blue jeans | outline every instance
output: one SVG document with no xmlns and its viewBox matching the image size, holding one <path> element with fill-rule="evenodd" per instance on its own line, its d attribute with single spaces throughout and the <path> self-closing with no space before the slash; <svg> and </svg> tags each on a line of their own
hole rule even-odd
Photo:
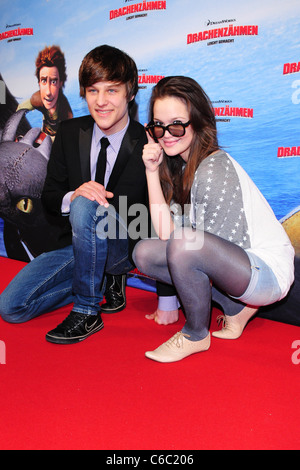
<svg viewBox="0 0 300 470">
<path fill-rule="evenodd" d="M 128 243 L 127 228 L 112 206 L 105 208 L 83 197 L 77 197 L 71 204 L 70 220 L 73 233 L 73 241 L 71 246 L 43 254 L 34 259 L 20 271 L 0 296 L 0 315 L 6 321 L 13 323 L 25 322 L 42 314 L 74 302 L 73 310 L 80 313 L 89 314 L 96 314 L 99 310 L 99 304 L 103 299 L 105 273 L 116 274 L 122 274 L 131 270 L 132 266 L 128 258 Z"/>
</svg>

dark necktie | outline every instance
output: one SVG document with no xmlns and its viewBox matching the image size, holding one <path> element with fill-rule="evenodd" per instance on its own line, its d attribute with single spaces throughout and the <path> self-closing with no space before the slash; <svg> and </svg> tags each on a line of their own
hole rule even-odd
<svg viewBox="0 0 300 470">
<path fill-rule="evenodd" d="M 105 137 L 103 137 L 100 142 L 101 142 L 101 148 L 98 157 L 96 170 L 96 174 L 95 181 L 99 183 L 100 184 L 104 185 L 104 179 L 106 170 L 107 156 L 106 150 L 109 145 L 110 145 L 109 140 Z"/>
</svg>

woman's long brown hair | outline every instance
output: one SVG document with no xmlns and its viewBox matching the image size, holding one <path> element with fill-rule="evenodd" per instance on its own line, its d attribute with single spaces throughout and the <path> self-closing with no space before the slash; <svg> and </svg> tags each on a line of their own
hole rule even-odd
<svg viewBox="0 0 300 470">
<path fill-rule="evenodd" d="M 179 204 L 183 207 L 190 202 L 190 193 L 195 173 L 201 161 L 215 151 L 219 149 L 217 135 L 215 116 L 212 105 L 207 95 L 198 83 L 189 77 L 177 76 L 163 78 L 153 89 L 150 104 L 150 119 L 153 120 L 153 109 L 156 100 L 167 97 L 175 97 L 181 99 L 188 107 L 191 124 L 194 131 L 194 137 L 191 144 L 190 152 L 188 161 L 184 169 L 184 161 L 179 155 L 175 157 L 168 157 L 166 154 L 160 167 L 160 179 L 164 195 L 168 204 L 172 201 Z"/>
</svg>

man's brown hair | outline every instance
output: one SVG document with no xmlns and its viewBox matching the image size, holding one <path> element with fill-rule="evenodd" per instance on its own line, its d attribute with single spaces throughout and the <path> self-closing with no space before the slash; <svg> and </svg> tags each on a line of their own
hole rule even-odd
<svg viewBox="0 0 300 470">
<path fill-rule="evenodd" d="M 102 45 L 97 47 L 88 53 L 84 58 L 80 67 L 79 73 L 80 93 L 80 97 L 85 97 L 85 92 L 86 88 L 96 83 L 103 81 L 109 81 L 126 85 L 128 103 L 138 93 L 138 74 L 136 65 L 133 59 L 124 52 L 114 47 L 106 45 Z"/>
</svg>

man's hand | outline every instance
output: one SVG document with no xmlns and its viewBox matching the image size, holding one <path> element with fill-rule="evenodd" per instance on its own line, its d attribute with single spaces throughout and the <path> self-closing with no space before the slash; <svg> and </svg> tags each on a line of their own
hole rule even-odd
<svg viewBox="0 0 300 470">
<path fill-rule="evenodd" d="M 77 196 L 82 196 L 92 201 L 97 201 L 99 205 L 106 207 L 110 206 L 109 205 L 108 199 L 112 198 L 115 195 L 111 192 L 105 190 L 104 186 L 94 181 L 89 182 L 85 183 L 75 190 L 71 198 L 71 203 Z"/>
</svg>

